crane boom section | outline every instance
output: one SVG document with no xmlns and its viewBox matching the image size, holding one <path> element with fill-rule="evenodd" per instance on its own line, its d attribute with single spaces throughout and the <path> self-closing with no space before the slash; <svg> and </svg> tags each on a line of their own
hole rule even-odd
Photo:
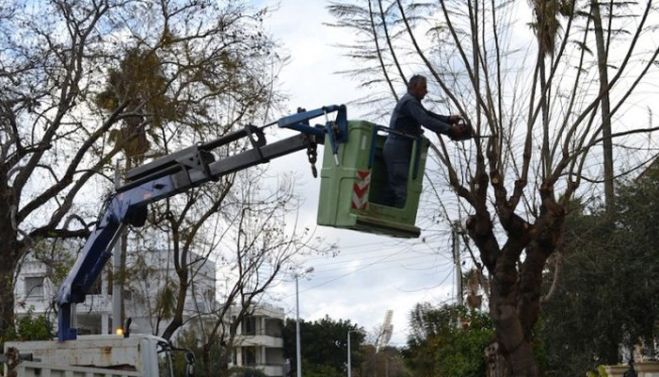
<svg viewBox="0 0 659 377">
<path fill-rule="evenodd" d="M 345 105 L 320 108 L 309 112 L 303 111 L 276 121 L 280 127 L 291 128 L 301 133 L 268 145 L 261 129 L 251 125 L 209 143 L 194 146 L 161 158 L 130 171 L 127 175 L 128 182 L 122 186 L 106 200 L 95 229 L 88 238 L 74 265 L 60 287 L 57 296 L 57 302 L 59 306 L 58 319 L 58 337 L 60 341 L 75 339 L 78 331 L 71 327 L 72 304 L 84 302 L 86 296 L 112 254 L 110 250 L 126 225 L 143 226 L 146 219 L 147 205 L 218 179 L 225 175 L 267 162 L 272 159 L 308 148 L 324 141 L 324 137 L 328 132 L 332 133 L 330 139 L 337 142 L 345 142 L 347 138 L 347 118 Z M 252 148 L 216 161 L 210 150 L 233 142 L 245 137 L 249 138 Z M 310 127 L 308 120 L 329 112 L 337 112 L 336 120 L 323 126 Z"/>
</svg>

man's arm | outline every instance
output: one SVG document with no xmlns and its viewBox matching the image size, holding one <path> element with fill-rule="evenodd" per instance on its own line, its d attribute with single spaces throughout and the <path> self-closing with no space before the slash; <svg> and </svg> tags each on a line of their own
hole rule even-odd
<svg viewBox="0 0 659 377">
<path fill-rule="evenodd" d="M 406 109 L 411 117 L 415 119 L 419 123 L 425 127 L 437 133 L 448 134 L 451 127 L 449 123 L 449 117 L 445 117 L 445 120 L 438 117 L 444 117 L 437 114 L 435 114 L 425 109 L 418 101 L 411 100 L 406 103 Z"/>
<path fill-rule="evenodd" d="M 456 123 L 456 117 L 454 116 L 449 116 L 437 114 L 431 111 L 426 109 L 426 111 L 430 116 L 439 120 L 445 123 L 450 123 L 448 124 Z"/>
</svg>

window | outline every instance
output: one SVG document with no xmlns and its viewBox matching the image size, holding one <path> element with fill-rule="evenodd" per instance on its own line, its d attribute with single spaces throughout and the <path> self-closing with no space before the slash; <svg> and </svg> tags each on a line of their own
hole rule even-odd
<svg viewBox="0 0 659 377">
<path fill-rule="evenodd" d="M 243 362 L 243 366 L 255 366 L 256 364 L 256 348 L 254 347 L 243 347 L 242 350 Z"/>
<path fill-rule="evenodd" d="M 43 291 L 43 286 L 44 276 L 38 276 L 36 277 L 25 277 L 25 291 L 26 297 L 43 297 L 44 292 Z"/>
<path fill-rule="evenodd" d="M 256 335 L 256 317 L 245 317 L 242 323 L 242 334 L 245 335 Z"/>
<path fill-rule="evenodd" d="M 273 319 L 269 318 L 267 319 L 266 320 L 266 329 L 265 334 L 270 336 L 277 337 L 281 337 L 282 335 L 282 330 L 284 326 L 283 321 L 280 319 Z"/>
</svg>

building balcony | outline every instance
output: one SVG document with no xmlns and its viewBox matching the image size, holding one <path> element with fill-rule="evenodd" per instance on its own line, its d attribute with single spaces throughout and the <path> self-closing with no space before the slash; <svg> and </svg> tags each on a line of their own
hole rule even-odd
<svg viewBox="0 0 659 377">
<path fill-rule="evenodd" d="M 249 364 L 240 365 L 242 366 L 240 367 L 257 369 L 261 371 L 266 375 L 270 377 L 283 377 L 284 373 L 284 367 L 282 363 L 277 365 L 273 364 L 266 364 L 253 363 Z M 230 368 L 236 366 L 235 364 L 230 364 Z"/>
<path fill-rule="evenodd" d="M 87 295 L 85 301 L 76 305 L 76 313 L 112 313 L 112 295 L 94 295 Z"/>
<path fill-rule="evenodd" d="M 270 335 L 250 335 L 242 334 L 236 336 L 236 344 L 240 346 L 261 346 L 271 348 L 283 348 L 283 338 Z"/>
</svg>

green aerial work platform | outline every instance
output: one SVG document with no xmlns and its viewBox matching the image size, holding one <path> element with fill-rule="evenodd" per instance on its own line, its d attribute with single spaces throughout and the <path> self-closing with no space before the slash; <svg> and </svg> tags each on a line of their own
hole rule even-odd
<svg viewBox="0 0 659 377">
<path fill-rule="evenodd" d="M 415 225 L 429 141 L 424 137 L 413 138 L 414 142 L 407 186 L 407 197 L 402 209 L 385 204 L 388 190 L 386 168 L 382 156 L 382 150 L 388 128 L 364 121 L 349 121 L 347 142 L 338 146 L 338 165 L 331 148 L 325 147 L 324 152 L 317 224 L 406 238 L 412 238 L 420 236 L 420 229 Z M 327 139 L 325 145 L 330 145 Z"/>
</svg>

